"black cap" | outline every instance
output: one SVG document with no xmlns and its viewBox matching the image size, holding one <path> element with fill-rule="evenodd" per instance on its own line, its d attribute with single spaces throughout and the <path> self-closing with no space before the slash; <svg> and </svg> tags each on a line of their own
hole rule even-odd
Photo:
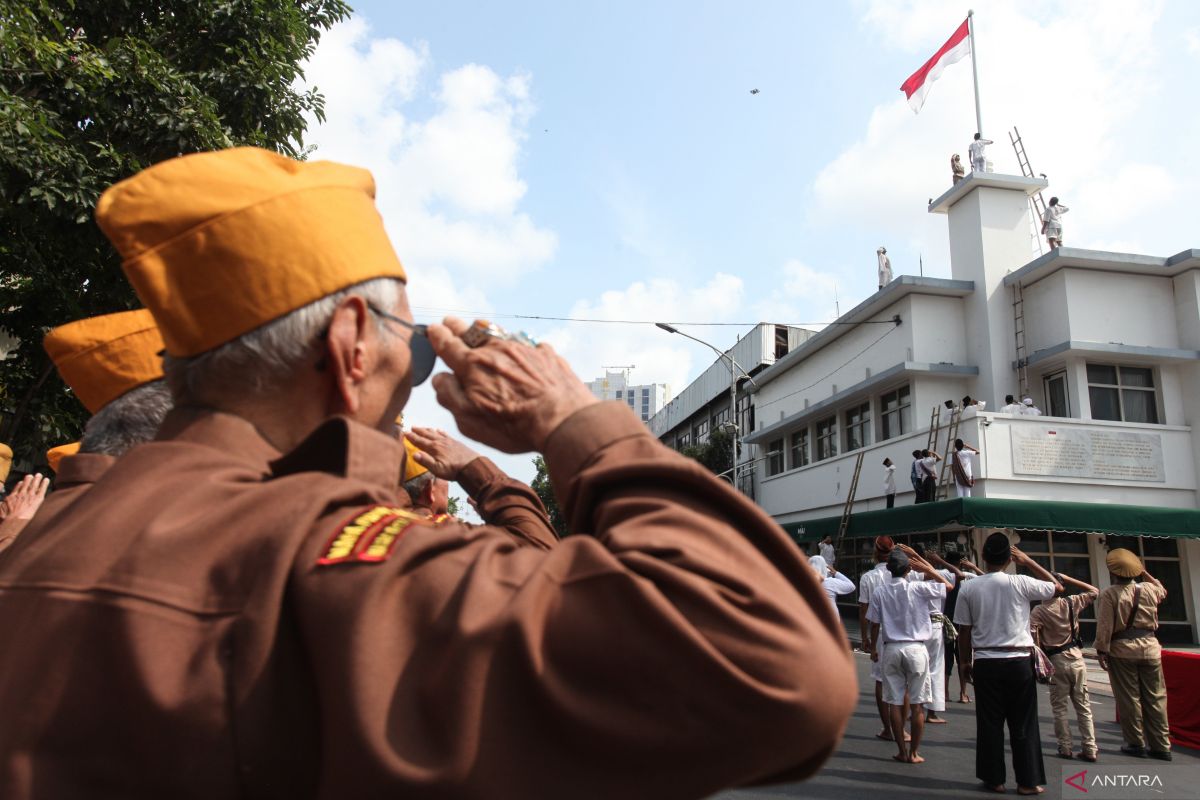
<svg viewBox="0 0 1200 800">
<path fill-rule="evenodd" d="M 890 573 L 895 577 L 899 577 L 907 573 L 910 569 L 910 560 L 906 553 L 896 547 L 888 556 L 887 567 Z"/>
</svg>

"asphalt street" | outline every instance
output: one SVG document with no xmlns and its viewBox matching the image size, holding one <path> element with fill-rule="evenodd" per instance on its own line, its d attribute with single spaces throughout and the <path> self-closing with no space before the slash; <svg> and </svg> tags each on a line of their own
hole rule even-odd
<svg viewBox="0 0 1200 800">
<path fill-rule="evenodd" d="M 881 727 L 875 707 L 873 686 L 869 677 L 869 657 L 855 652 L 861 697 L 840 747 L 817 775 L 807 782 L 729 791 L 719 794 L 713 800 L 761 800 L 796 797 L 821 798 L 863 798 L 876 791 L 886 792 L 886 798 L 934 798 L 987 797 L 974 775 L 975 741 L 974 704 L 948 703 L 945 725 L 927 725 L 921 752 L 927 761 L 917 766 L 893 762 L 894 745 L 874 738 Z M 1112 697 L 1094 693 L 1090 696 L 1097 725 L 1097 739 L 1101 751 L 1099 765 L 1121 765 L 1171 768 L 1171 764 L 1123 756 L 1118 752 L 1122 742 Z M 1047 781 L 1044 799 L 1060 798 L 1064 766 L 1073 768 L 1066 776 L 1091 765 L 1075 760 L 1066 761 L 1058 759 L 1047 687 L 1039 687 L 1039 712 Z M 1175 748 L 1175 764 L 1200 765 L 1200 751 Z M 1017 797 L 1009 760 L 1008 794 Z M 951 681 L 951 696 L 957 699 L 957 674 Z M 1074 748 L 1080 748 L 1076 735 Z"/>
</svg>

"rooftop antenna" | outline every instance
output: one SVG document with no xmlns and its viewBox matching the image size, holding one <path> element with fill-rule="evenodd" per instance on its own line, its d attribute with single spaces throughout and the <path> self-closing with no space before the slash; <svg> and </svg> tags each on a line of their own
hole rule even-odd
<svg viewBox="0 0 1200 800">
<path fill-rule="evenodd" d="M 919 252 L 919 272 L 921 277 L 923 277 L 923 254 Z"/>
</svg>

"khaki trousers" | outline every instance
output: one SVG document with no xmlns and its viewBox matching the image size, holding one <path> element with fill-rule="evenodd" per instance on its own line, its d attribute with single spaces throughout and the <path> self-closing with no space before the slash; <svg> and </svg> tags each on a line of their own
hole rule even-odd
<svg viewBox="0 0 1200 800">
<path fill-rule="evenodd" d="M 1050 657 L 1056 670 L 1050 684 L 1050 696 L 1058 748 L 1064 751 L 1072 751 L 1072 740 L 1069 722 L 1069 705 L 1074 705 L 1083 753 L 1097 753 L 1094 726 L 1088 691 L 1085 662 L 1079 650 L 1074 648 Z"/>
<path fill-rule="evenodd" d="M 1170 750 L 1165 681 L 1160 660 L 1140 661 L 1118 658 L 1110 656 L 1108 660 L 1110 679 L 1125 741 L 1130 746 L 1143 746 L 1154 752 L 1166 752 Z"/>
</svg>

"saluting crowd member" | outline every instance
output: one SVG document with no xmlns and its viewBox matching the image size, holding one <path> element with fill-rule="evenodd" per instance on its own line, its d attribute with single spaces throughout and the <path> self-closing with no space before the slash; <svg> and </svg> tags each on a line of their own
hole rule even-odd
<svg viewBox="0 0 1200 800">
<path fill-rule="evenodd" d="M 1128 755 L 1171 761 L 1166 689 L 1161 662 L 1161 646 L 1155 634 L 1158 627 L 1158 606 L 1168 594 L 1162 583 L 1147 572 L 1136 554 L 1126 548 L 1115 548 L 1108 553 L 1106 560 L 1113 584 L 1101 593 L 1096 605 L 1097 623 L 1095 646 L 1101 667 L 1108 671 L 1125 741 L 1121 751 Z"/>
<path fill-rule="evenodd" d="M 876 562 L 875 567 L 862 575 L 859 580 L 859 626 L 863 651 L 868 653 L 883 652 L 882 628 L 868 624 L 868 614 L 874 591 L 888 578 L 887 560 L 895 545 L 893 539 L 887 536 L 880 536 L 875 539 L 873 545 L 873 555 Z M 881 733 L 875 734 L 877 738 L 890 741 L 892 737 L 889 707 L 884 700 L 882 662 L 873 658 L 870 673 L 875 685 L 875 694 L 877 709 L 882 725 Z M 906 700 L 904 711 L 905 719 L 909 715 Z"/>
<path fill-rule="evenodd" d="M 472 350 L 459 338 L 468 325 L 453 319 L 424 331 L 412 324 L 402 267 L 387 239 L 368 172 L 329 162 L 297 162 L 267 151 L 247 148 L 181 157 L 157 164 L 103 193 L 96 214 L 166 342 L 165 374 L 176 402 L 154 441 L 131 449 L 65 511 L 26 529 L 31 542 L 0 562 L 0 641 L 19 642 L 0 677 L 0 797 L 122 797 L 687 798 L 743 783 L 800 779 L 814 772 L 834 749 L 857 698 L 853 667 L 838 620 L 792 541 L 761 509 L 694 462 L 665 448 L 622 403 L 600 403 L 551 348 L 493 339 Z M 517 545 L 506 531 L 436 521 L 413 511 L 398 488 L 405 458 L 392 421 L 433 367 L 435 351 L 451 370 L 433 383 L 464 435 L 507 452 L 542 451 L 573 535 L 547 551 Z"/>
<path fill-rule="evenodd" d="M 897 761 L 916 764 L 925 761 L 919 752 L 925 722 L 924 705 L 932 700 L 932 680 L 926 644 L 931 634 L 930 602 L 944 597 L 951 584 L 911 548 L 898 544 L 889 554 L 886 565 L 889 575 L 872 593 L 867 618 L 872 624 L 872 641 L 884 640 L 883 649 L 872 649 L 871 660 L 882 665 L 884 702 L 888 705 L 890 729 L 898 748 Z M 911 706 L 911 742 L 906 744 L 904 725 Z M 914 568 L 931 580 L 909 580 L 909 573 Z"/>
<path fill-rule="evenodd" d="M 925 642 L 931 679 L 931 697 L 925 704 L 926 722 L 932 724 L 943 724 L 947 721 L 938 715 L 945 712 L 947 680 L 946 627 L 954 628 L 946 618 L 947 602 L 950 593 L 956 590 L 958 583 L 965 576 L 957 566 L 943 559 L 932 546 L 927 550 L 921 543 L 915 543 L 910 549 L 934 567 L 937 573 L 948 585 L 947 591 L 931 599 L 927 610 L 931 620 L 930 635 Z M 935 580 L 934 576 L 921 572 L 922 580 Z M 953 662 L 953 654 L 949 660 Z"/>
<path fill-rule="evenodd" d="M 1019 794 L 1041 794 L 1045 778 L 1037 711 L 1037 686 L 1032 657 L 1033 642 L 1029 625 L 1030 602 L 1051 598 L 1063 588 L 1050 573 L 1012 545 L 1005 532 L 995 532 L 987 538 L 982 552 L 988 573 L 965 582 L 959 592 L 954 619 L 959 631 L 960 675 L 976 685 L 976 774 L 988 791 L 1003 792 L 1006 779 L 1004 729 L 1008 727 L 1015 775 Z M 1029 570 L 1035 577 L 1005 572 L 1008 566 L 1014 563 Z"/>
<path fill-rule="evenodd" d="M 21 532 L 43 504 L 49 485 L 49 479 L 39 473 L 26 474 L 0 502 L 0 551 L 7 549 Z"/>
<path fill-rule="evenodd" d="M 162 361 L 163 340 L 149 311 L 142 309 L 78 320 L 52 329 L 42 343 L 60 375 L 83 406 L 92 414 L 80 442 L 55 447 L 46 454 L 56 475 L 55 486 L 38 513 L 47 516 L 57 514 L 85 493 L 109 468 L 117 458 L 137 444 L 151 440 L 173 403 L 163 380 Z M 0 540 L 0 550 L 7 546 Z"/>
<path fill-rule="evenodd" d="M 427 427 L 414 427 L 404 440 L 409 457 L 406 461 L 406 475 L 415 475 L 419 483 L 425 475 L 445 488 L 448 481 L 456 481 L 466 492 L 483 524 L 506 530 L 517 542 L 545 549 L 553 547 L 559 538 L 540 499 L 530 486 L 507 475 L 492 461 L 441 430 Z M 414 500 L 414 505 L 420 506 L 424 503 Z"/>
<path fill-rule="evenodd" d="M 1054 665 L 1055 671 L 1051 679 L 1050 692 L 1059 758 L 1070 759 L 1075 757 L 1068 716 L 1070 703 L 1075 708 L 1082 749 L 1078 756 L 1084 761 L 1096 762 L 1098 752 L 1087 684 L 1087 672 L 1081 648 L 1082 642 L 1079 625 L 1079 615 L 1098 598 L 1099 588 L 1061 573 L 1056 576 L 1064 586 L 1072 586 L 1081 590 L 1076 594 L 1043 600 L 1030 614 L 1031 631 L 1035 640 Z"/>
</svg>

